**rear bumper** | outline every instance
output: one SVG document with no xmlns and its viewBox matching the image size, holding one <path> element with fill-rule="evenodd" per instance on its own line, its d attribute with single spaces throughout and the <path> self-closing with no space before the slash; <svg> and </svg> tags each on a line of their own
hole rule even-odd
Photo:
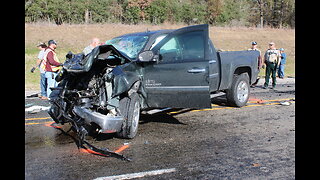
<svg viewBox="0 0 320 180">
<path fill-rule="evenodd" d="M 121 116 L 115 116 L 110 114 L 106 115 L 96 112 L 84 107 L 76 106 L 73 109 L 74 113 L 75 113 L 82 118 L 83 118 L 86 123 L 91 124 L 92 122 L 100 126 L 102 134 L 103 133 L 111 133 L 120 131 L 123 121 L 123 117 Z"/>
</svg>

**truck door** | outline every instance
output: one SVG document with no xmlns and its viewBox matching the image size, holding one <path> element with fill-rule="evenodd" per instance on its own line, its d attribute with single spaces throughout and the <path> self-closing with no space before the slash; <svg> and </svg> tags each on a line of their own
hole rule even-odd
<svg viewBox="0 0 320 180">
<path fill-rule="evenodd" d="M 209 38 L 209 58 L 210 56 L 209 63 L 209 76 L 210 92 L 214 92 L 214 91 L 218 90 L 218 89 L 220 85 L 220 81 L 221 77 L 220 78 L 221 73 L 220 72 L 220 68 L 221 66 L 220 61 L 217 57 L 217 53 L 213 45 L 211 40 Z"/>
<path fill-rule="evenodd" d="M 166 107 L 189 108 L 202 108 L 211 107 L 211 104 L 209 90 L 209 81 L 208 77 L 209 73 L 208 42 L 208 24 L 192 26 L 179 29 L 170 33 L 154 47 L 151 49 L 154 53 L 159 55 L 159 62 L 147 65 L 144 69 L 144 73 L 143 82 L 145 86 L 147 95 L 147 104 L 151 107 Z"/>
</svg>

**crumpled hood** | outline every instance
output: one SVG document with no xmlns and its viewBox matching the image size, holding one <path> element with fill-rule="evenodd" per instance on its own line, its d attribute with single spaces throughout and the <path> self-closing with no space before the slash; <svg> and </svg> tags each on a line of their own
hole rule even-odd
<svg viewBox="0 0 320 180">
<path fill-rule="evenodd" d="M 108 58 L 112 55 L 113 56 L 120 58 L 123 62 L 123 63 L 127 63 L 132 61 L 128 56 L 118 50 L 112 45 L 100 45 L 93 49 L 91 53 L 90 53 L 86 56 L 85 57 L 83 53 L 75 54 L 74 54 L 70 52 L 66 55 L 66 60 L 63 66 L 68 72 L 73 72 L 77 73 L 82 72 L 87 72 L 90 70 L 93 63 L 98 60 L 104 60 Z"/>
</svg>

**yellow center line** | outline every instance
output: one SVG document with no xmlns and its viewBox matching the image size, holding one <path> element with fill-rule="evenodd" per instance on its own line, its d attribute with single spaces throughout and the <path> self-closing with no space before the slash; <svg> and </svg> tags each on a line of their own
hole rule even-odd
<svg viewBox="0 0 320 180">
<path fill-rule="evenodd" d="M 293 99 L 295 98 L 287 98 L 285 99 L 280 99 L 266 100 L 262 100 L 261 98 L 262 103 L 265 102 L 281 101 L 295 100 Z M 255 100 L 253 101 L 248 101 L 248 103 L 255 103 L 259 102 Z"/>
<path fill-rule="evenodd" d="M 25 125 L 32 125 L 41 124 L 45 124 L 51 122 L 55 122 L 53 121 L 46 121 L 44 122 L 39 122 L 29 123 L 25 123 Z"/>
<path fill-rule="evenodd" d="M 28 118 L 24 120 L 40 120 L 47 119 L 51 119 L 51 117 L 43 117 L 39 118 Z"/>
<path fill-rule="evenodd" d="M 209 111 L 214 110 L 229 109 L 233 109 L 238 107 L 221 107 L 219 108 L 210 108 L 206 109 L 192 110 L 188 112 L 192 112 Z M 267 100 L 263 100 L 263 102 L 267 102 L 282 101 L 289 101 L 293 103 L 295 102 L 294 100 L 296 99 L 292 98 L 288 98 L 286 99 L 281 99 Z M 274 103 L 262 104 L 252 104 L 244 106 L 245 107 L 253 107 L 269 105 L 276 105 L 280 103 L 278 102 Z M 176 112 L 170 112 L 166 114 L 176 114 L 181 112 L 177 111 L 174 111 Z"/>
<path fill-rule="evenodd" d="M 238 107 L 219 107 L 215 108 L 213 108 L 201 109 L 188 111 L 191 112 L 210 111 L 213 110 L 229 109 L 233 109 Z M 295 98 L 287 98 L 285 99 L 280 99 L 266 100 L 262 100 L 262 102 L 266 102 L 283 101 L 289 101 L 293 103 L 294 103 Z M 270 103 L 264 104 L 266 103 L 256 104 L 252 104 L 244 106 L 245 107 L 253 107 L 269 105 L 275 105 L 280 103 L 278 102 L 274 103 Z M 51 119 L 51 117 L 43 117 L 39 118 L 29 118 L 25 119 L 26 121 L 33 120 L 38 120 Z M 51 121 L 47 121 L 43 122 L 39 122 L 25 123 L 26 124 L 24 125 L 46 124 L 44 123 L 53 122 Z M 181 112 L 179 111 L 175 111 L 173 112 L 169 112 L 166 114 L 177 114 Z M 248 103 L 257 103 L 257 101 L 248 101 Z M 220 105 L 212 104 L 212 106 L 218 106 Z"/>
</svg>

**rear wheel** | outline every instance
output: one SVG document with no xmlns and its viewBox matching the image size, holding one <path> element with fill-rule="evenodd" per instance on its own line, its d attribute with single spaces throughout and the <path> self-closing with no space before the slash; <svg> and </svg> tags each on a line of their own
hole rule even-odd
<svg viewBox="0 0 320 180">
<path fill-rule="evenodd" d="M 232 106 L 239 107 L 245 106 L 247 103 L 249 97 L 250 91 L 249 81 L 249 77 L 248 73 L 242 73 L 242 74 L 234 76 L 232 84 L 230 88 L 226 91 L 226 95 L 228 103 Z"/>
<path fill-rule="evenodd" d="M 129 97 L 125 97 L 120 100 L 120 112 L 124 118 L 124 120 L 121 128 L 119 132 L 117 132 L 117 135 L 122 138 L 130 139 L 134 138 L 137 133 L 140 115 L 140 104 L 139 97 L 138 93 L 134 92 Z"/>
</svg>

